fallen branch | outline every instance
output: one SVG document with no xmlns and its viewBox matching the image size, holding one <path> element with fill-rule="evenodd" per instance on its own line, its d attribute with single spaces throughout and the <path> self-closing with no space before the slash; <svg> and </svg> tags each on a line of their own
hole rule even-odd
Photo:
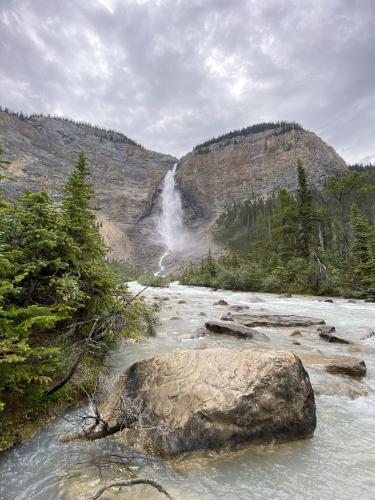
<svg viewBox="0 0 375 500">
<path fill-rule="evenodd" d="M 75 362 L 72 366 L 67 375 L 56 385 L 46 392 L 46 396 L 50 396 L 59 390 L 68 383 L 73 376 L 77 370 L 80 363 L 82 359 L 86 353 L 89 346 L 91 340 L 94 334 L 98 320 L 97 318 L 93 325 L 89 335 L 85 340 L 84 345 Z"/>
<path fill-rule="evenodd" d="M 121 480 L 112 482 L 105 485 L 96 492 L 91 498 L 91 500 L 95 500 L 99 498 L 107 489 L 114 487 L 120 487 L 122 486 L 129 487 L 134 485 L 143 484 L 149 485 L 157 489 L 160 493 L 164 494 L 167 498 L 172 499 L 172 497 L 163 486 L 153 480 L 147 479 L 137 478 L 139 479 L 127 480 Z"/>
</svg>

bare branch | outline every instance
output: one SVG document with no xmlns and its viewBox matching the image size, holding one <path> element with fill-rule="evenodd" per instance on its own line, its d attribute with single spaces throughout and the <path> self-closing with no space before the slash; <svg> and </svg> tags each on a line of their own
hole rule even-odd
<svg viewBox="0 0 375 500">
<path fill-rule="evenodd" d="M 115 481 L 108 483 L 98 490 L 91 498 L 91 500 L 95 500 L 99 498 L 107 489 L 114 487 L 122 487 L 120 486 L 129 487 L 135 485 L 142 484 L 149 485 L 157 489 L 160 493 L 164 494 L 167 498 L 172 499 L 172 497 L 163 486 L 156 482 L 152 480 L 148 479 L 138 478 L 139 479 L 125 480 Z"/>
</svg>

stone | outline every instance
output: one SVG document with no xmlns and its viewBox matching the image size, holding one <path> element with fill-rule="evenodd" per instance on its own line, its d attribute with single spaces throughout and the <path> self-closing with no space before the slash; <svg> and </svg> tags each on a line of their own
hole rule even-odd
<svg viewBox="0 0 375 500">
<path fill-rule="evenodd" d="M 361 340 L 366 340 L 371 338 L 375 336 L 375 331 L 371 329 L 369 329 L 367 333 Z"/>
<path fill-rule="evenodd" d="M 182 318 L 175 316 L 172 317 L 168 320 L 172 321 L 176 320 L 180 320 Z"/>
<path fill-rule="evenodd" d="M 251 339 L 264 340 L 269 341 L 270 339 L 264 334 L 255 330 L 242 325 L 231 322 L 221 321 L 212 321 L 206 321 L 205 325 L 206 329 L 213 333 L 218 334 L 225 334 L 235 336 L 240 338 Z"/>
<path fill-rule="evenodd" d="M 246 313 L 242 314 L 235 314 L 231 315 L 231 319 L 228 318 L 228 315 L 224 315 L 221 319 L 224 321 L 235 321 L 249 327 L 263 326 L 268 327 L 306 327 L 324 324 L 324 320 L 320 319 L 291 315 L 254 314 L 249 314 Z"/>
<path fill-rule="evenodd" d="M 201 328 L 196 329 L 191 336 L 187 337 L 190 339 L 195 339 L 203 337 L 209 334 L 209 333 L 205 328 L 201 327 Z"/>
<path fill-rule="evenodd" d="M 292 294 L 288 293 L 287 293 L 280 295 L 279 298 L 292 298 Z"/>
<path fill-rule="evenodd" d="M 316 426 L 316 410 L 313 392 L 308 375 L 299 358 L 290 352 L 248 349 L 241 351 L 222 349 L 193 350 L 162 353 L 134 364 L 124 372 L 106 400 L 100 406 L 100 414 L 108 425 L 107 433 L 121 432 L 119 438 L 123 444 L 144 449 L 149 453 L 167 456 L 176 456 L 183 453 L 204 450 L 234 449 L 249 443 L 283 442 L 296 439 L 312 437 Z M 133 418 L 129 418 L 129 408 L 134 408 Z M 99 425 L 97 435 L 102 435 Z M 124 409 L 123 401 L 127 402 Z"/>
<path fill-rule="evenodd" d="M 223 299 L 218 300 L 220 301 L 215 302 L 214 306 L 215 305 L 228 305 L 228 302 Z"/>
<path fill-rule="evenodd" d="M 296 330 L 292 332 L 289 334 L 290 337 L 299 336 L 301 335 L 301 332 L 298 330 Z"/>
<path fill-rule="evenodd" d="M 350 299 L 346 302 L 349 303 L 357 303 L 355 300 L 351 299 Z"/>
<path fill-rule="evenodd" d="M 201 316 L 206 316 L 206 313 L 202 311 L 201 313 L 200 311 L 198 315 Z"/>
<path fill-rule="evenodd" d="M 237 312 L 244 310 L 250 309 L 249 308 L 249 306 L 241 305 L 233 305 L 228 308 L 230 309 Z"/>
<path fill-rule="evenodd" d="M 180 300 L 179 299 L 178 304 L 186 304 L 186 301 L 184 300 Z"/>
<path fill-rule="evenodd" d="M 329 303 L 333 303 L 335 302 L 331 299 L 325 299 L 324 302 Z"/>
<path fill-rule="evenodd" d="M 291 342 L 295 345 L 301 345 L 301 343 L 295 340 L 294 340 Z"/>
<path fill-rule="evenodd" d="M 352 344 L 352 342 L 346 339 L 339 337 L 336 335 L 334 335 L 335 331 L 335 327 L 331 326 L 323 326 L 318 328 L 319 336 L 321 338 L 330 343 L 351 344 Z"/>
<path fill-rule="evenodd" d="M 373 297 L 369 297 L 371 298 L 366 298 L 365 301 L 367 303 L 373 303 L 375 302 L 375 298 Z"/>
<path fill-rule="evenodd" d="M 341 357 L 336 357 L 325 366 L 325 370 L 329 373 L 334 374 L 344 374 L 352 377 L 359 378 L 366 376 L 366 365 L 364 361 L 354 357 L 346 356 Z"/>
<path fill-rule="evenodd" d="M 326 372 L 309 371 L 310 380 L 314 390 L 315 395 L 319 396 L 323 395 L 336 396 L 343 398 L 356 399 L 360 397 L 366 397 L 374 393 L 367 385 L 356 379 L 345 377 L 339 377 L 335 375 L 332 375 Z"/>
</svg>

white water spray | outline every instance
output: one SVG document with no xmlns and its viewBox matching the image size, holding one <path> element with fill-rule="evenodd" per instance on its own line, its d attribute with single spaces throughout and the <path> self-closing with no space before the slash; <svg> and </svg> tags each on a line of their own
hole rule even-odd
<svg viewBox="0 0 375 500">
<path fill-rule="evenodd" d="M 183 227 L 183 215 L 181 197 L 175 183 L 175 176 L 177 164 L 176 162 L 172 169 L 168 171 L 164 179 L 163 187 L 161 195 L 162 207 L 161 214 L 158 220 L 158 230 L 162 244 L 165 246 L 166 250 L 159 260 L 159 269 L 156 275 L 158 275 L 164 271 L 163 261 L 167 255 L 182 248 L 186 242 L 186 234 Z"/>
</svg>

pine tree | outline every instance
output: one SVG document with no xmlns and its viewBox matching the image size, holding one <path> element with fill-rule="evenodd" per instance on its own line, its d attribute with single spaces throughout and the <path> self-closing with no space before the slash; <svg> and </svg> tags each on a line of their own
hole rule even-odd
<svg viewBox="0 0 375 500">
<path fill-rule="evenodd" d="M 94 317 L 113 305 L 117 282 L 105 263 L 105 258 L 108 251 L 107 247 L 102 243 L 98 229 L 95 223 L 95 208 L 93 202 L 93 190 L 87 179 L 89 172 L 84 154 L 80 153 L 76 164 L 62 191 L 62 201 L 61 214 L 68 235 L 72 243 L 68 249 L 68 258 L 70 273 L 79 280 L 79 288 L 82 294 L 83 298 L 79 312 L 80 317 L 90 318 Z"/>
<path fill-rule="evenodd" d="M 26 398 L 28 394 L 36 394 L 41 391 L 40 384 L 48 383 L 59 363 L 59 348 L 55 346 L 54 329 L 58 323 L 68 318 L 71 310 L 67 296 L 67 289 L 64 273 L 66 266 L 61 258 L 65 240 L 59 229 L 58 217 L 47 192 L 26 194 L 0 211 L 0 221 L 2 230 L 0 234 L 0 396 L 5 391 L 13 391 L 24 392 Z"/>
<path fill-rule="evenodd" d="M 288 193 L 284 190 L 280 190 L 275 201 L 275 206 L 272 212 L 272 246 L 273 252 L 277 254 L 284 262 L 292 257 L 298 256 L 298 209 L 297 204 L 293 196 Z"/>
</svg>

